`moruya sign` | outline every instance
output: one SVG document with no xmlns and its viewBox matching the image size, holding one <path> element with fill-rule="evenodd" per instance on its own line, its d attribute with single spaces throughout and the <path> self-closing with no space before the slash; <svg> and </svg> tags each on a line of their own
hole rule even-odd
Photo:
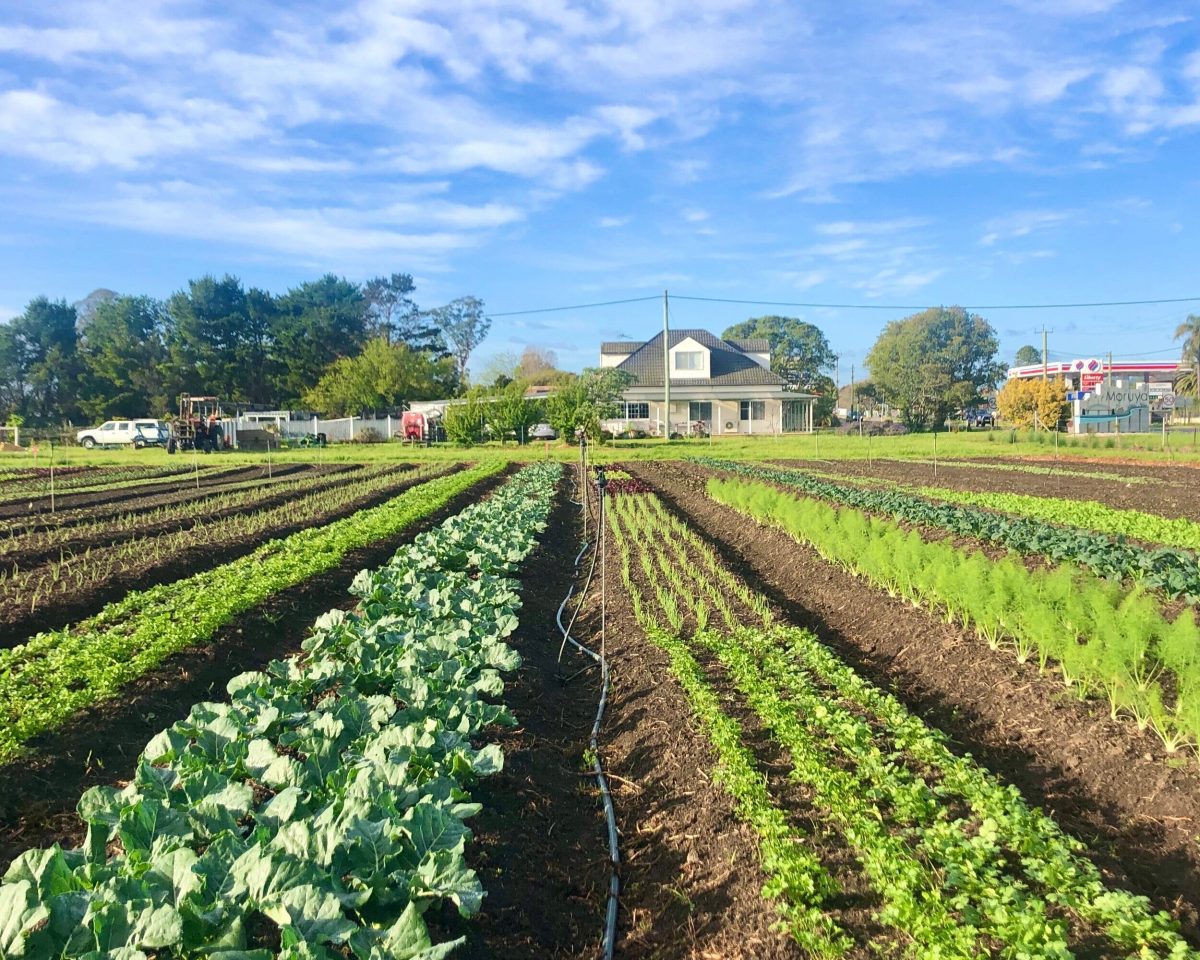
<svg viewBox="0 0 1200 960">
<path fill-rule="evenodd" d="M 1082 400 L 1083 413 L 1104 412 L 1128 409 L 1141 406 L 1148 406 L 1150 402 L 1150 392 L 1144 384 L 1136 388 L 1112 388 L 1088 396 Z"/>
</svg>

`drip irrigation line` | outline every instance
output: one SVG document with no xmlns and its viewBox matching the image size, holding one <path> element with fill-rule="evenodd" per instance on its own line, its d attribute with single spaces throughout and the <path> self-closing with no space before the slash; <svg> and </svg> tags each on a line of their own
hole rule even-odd
<svg viewBox="0 0 1200 960">
<path fill-rule="evenodd" d="M 602 800 L 607 825 L 610 869 L 609 893 L 602 946 L 602 960 L 612 960 L 614 953 L 620 884 L 619 877 L 620 862 L 615 809 L 609 787 L 601 765 L 598 744 L 600 730 L 606 709 L 609 689 L 609 671 L 605 648 L 604 628 L 605 576 L 602 569 L 602 623 L 601 652 L 597 653 L 574 638 L 570 632 L 593 579 L 597 556 L 604 552 L 606 544 L 604 521 L 604 495 L 598 490 L 597 535 L 595 542 L 584 542 L 574 564 L 576 572 L 585 553 L 592 548 L 592 559 L 580 599 L 568 627 L 563 625 L 562 614 L 576 589 L 573 581 L 556 614 L 556 622 L 563 635 L 563 642 L 559 654 L 559 663 L 567 642 L 601 667 L 601 693 L 589 740 L 593 771 Z"/>
</svg>

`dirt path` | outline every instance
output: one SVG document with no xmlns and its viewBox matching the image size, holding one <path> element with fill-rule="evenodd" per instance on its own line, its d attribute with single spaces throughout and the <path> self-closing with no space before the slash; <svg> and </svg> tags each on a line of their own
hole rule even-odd
<svg viewBox="0 0 1200 960">
<path fill-rule="evenodd" d="M 754 836 L 736 820 L 727 794 L 710 780 L 715 760 L 678 686 L 671 680 L 665 655 L 644 640 L 622 588 L 616 552 L 611 548 L 607 582 L 607 648 L 612 668 L 610 700 L 601 738 L 602 761 L 611 781 L 619 827 L 622 883 L 616 952 L 618 958 L 772 960 L 802 956 L 795 944 L 771 928 L 778 915 L 759 893 L 763 879 Z M 582 760 L 599 694 L 594 670 L 563 685 L 557 660 L 560 639 L 553 618 L 570 582 L 579 545 L 578 513 L 562 498 L 539 550 L 521 573 L 525 603 L 514 642 L 525 662 L 506 690 L 506 700 L 520 719 L 521 728 L 503 737 L 505 771 L 482 786 L 477 796 L 488 805 L 475 823 L 481 875 L 488 894 L 482 914 L 472 922 L 447 924 L 447 930 L 470 938 L 461 956 L 472 958 L 597 958 L 607 894 L 606 844 L 599 797 Z M 583 643 L 599 642 L 598 601 L 602 577 L 599 569 L 574 633 Z M 567 674 L 584 666 L 581 655 L 564 658 Z"/>
<path fill-rule="evenodd" d="M 352 608 L 354 601 L 346 591 L 359 570 L 379 566 L 418 534 L 463 509 L 502 482 L 505 475 L 493 476 L 460 495 L 445 507 L 391 539 L 347 554 L 337 568 L 312 578 L 236 618 L 207 643 L 175 655 L 125 689 L 122 698 L 92 707 L 68 725 L 33 742 L 36 756 L 0 768 L 0 781 L 11 786 L 0 792 L 0 872 L 22 850 L 53 844 L 79 845 L 84 831 L 74 812 L 78 797 L 92 785 L 117 783 L 131 778 L 137 756 L 154 734 L 187 715 L 194 702 L 223 698 L 227 679 L 296 652 L 314 619 L 332 607 Z"/>
<path fill-rule="evenodd" d="M 797 624 L 812 629 L 856 670 L 901 698 L 930 724 L 943 729 L 991 770 L 1018 786 L 1030 801 L 1043 807 L 1066 829 L 1088 843 L 1107 878 L 1151 896 L 1155 903 L 1179 916 L 1193 937 L 1200 929 L 1200 777 L 1194 760 L 1167 757 L 1156 739 L 1138 734 L 1132 724 L 1110 720 L 1105 705 L 1080 703 L 1031 666 L 1023 669 L 1007 651 L 992 652 L 984 643 L 853 578 L 777 530 L 762 527 L 703 495 L 704 471 L 686 465 L 628 464 L 626 469 L 657 487 L 667 503 L 705 534 L 735 571 L 756 585 Z"/>
</svg>

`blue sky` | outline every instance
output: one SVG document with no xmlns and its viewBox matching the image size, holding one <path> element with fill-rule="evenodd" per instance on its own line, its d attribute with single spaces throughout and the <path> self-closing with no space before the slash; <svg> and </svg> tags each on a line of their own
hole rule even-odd
<svg viewBox="0 0 1200 960">
<path fill-rule="evenodd" d="M 98 286 L 165 297 L 191 277 L 225 271 L 277 292 L 329 269 L 356 280 L 395 270 L 414 273 L 423 306 L 472 293 L 497 312 L 662 293 L 736 299 L 877 305 L 998 304 L 1157 299 L 1200 295 L 1200 35 L 1194 3 L 1103 0 L 775 2 L 768 0 L 373 0 L 235 3 L 0 0 L 0 320 L 40 293 L 75 300 Z M 1173 352 L 1172 328 L 1199 303 L 1066 310 L 985 310 L 1008 354 L 1046 324 L 1055 356 Z M 476 360 L 530 343 L 554 348 L 567 368 L 595 363 L 599 339 L 650 336 L 662 321 L 660 304 L 652 303 L 498 319 Z M 843 382 L 896 309 L 772 308 L 676 300 L 672 321 L 714 329 L 768 311 L 800 316 L 821 326 L 843 358 Z"/>
</svg>

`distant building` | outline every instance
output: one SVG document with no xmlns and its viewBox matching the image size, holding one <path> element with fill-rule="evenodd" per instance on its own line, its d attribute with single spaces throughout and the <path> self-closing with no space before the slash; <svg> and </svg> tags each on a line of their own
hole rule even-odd
<svg viewBox="0 0 1200 960">
<path fill-rule="evenodd" d="M 671 402 L 670 411 L 664 410 L 664 371 L 663 338 L 661 332 L 646 342 L 620 341 L 601 343 L 600 366 L 620 369 L 633 375 L 634 383 L 623 393 L 620 415 L 605 423 L 605 428 L 615 433 L 637 431 L 662 436 L 669 421 L 670 433 L 685 435 L 701 432 L 718 436 L 812 431 L 815 395 L 792 390 L 786 380 L 770 370 L 769 343 L 764 339 L 722 339 L 703 329 L 670 330 L 668 349 Z"/>
<path fill-rule="evenodd" d="M 1017 366 L 1008 370 L 1009 379 L 1037 379 L 1044 375 L 1053 380 L 1065 379 L 1072 406 L 1071 431 L 1077 433 L 1143 432 L 1152 428 L 1155 418 L 1168 413 L 1175 405 L 1174 382 L 1188 366 L 1172 361 L 1109 362 L 1100 358 L 1085 358 L 1076 360 Z"/>
</svg>

